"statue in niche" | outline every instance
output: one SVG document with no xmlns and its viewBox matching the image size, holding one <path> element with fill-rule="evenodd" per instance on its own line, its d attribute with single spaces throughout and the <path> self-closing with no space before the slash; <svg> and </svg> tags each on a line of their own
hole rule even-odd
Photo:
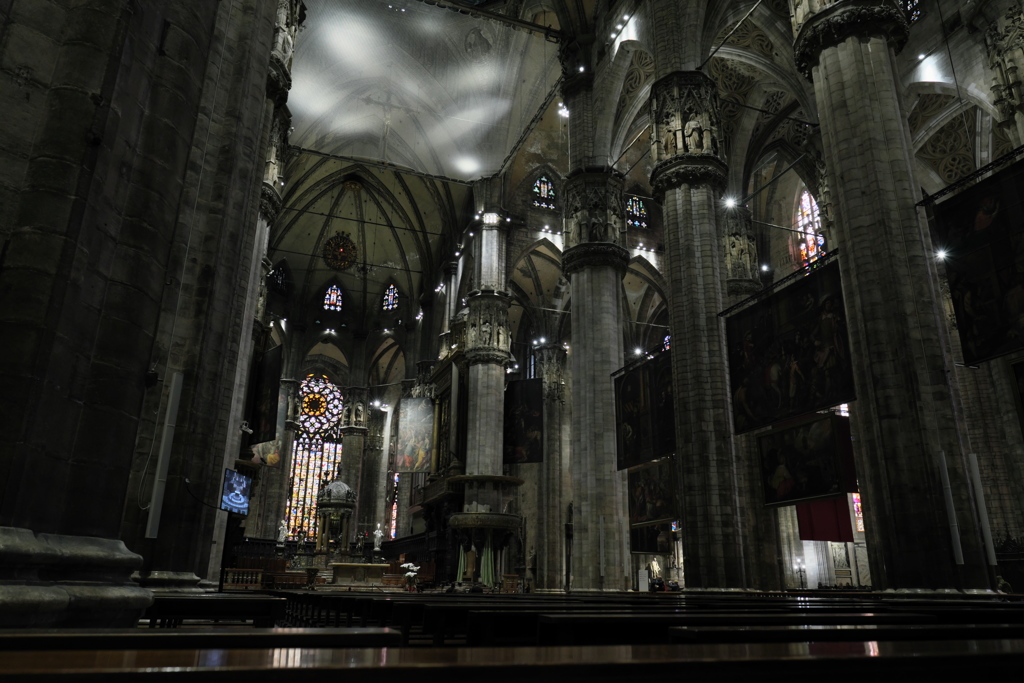
<svg viewBox="0 0 1024 683">
<path fill-rule="evenodd" d="M 470 323 L 467 334 L 467 347 L 473 347 L 476 343 L 476 323 Z"/>
<path fill-rule="evenodd" d="M 703 139 L 702 140 L 704 154 L 713 154 L 717 151 L 715 141 L 714 131 L 708 119 L 708 115 L 706 113 L 701 115 Z"/>
<path fill-rule="evenodd" d="M 364 407 L 362 402 L 357 402 L 355 409 L 355 424 L 362 426 L 364 419 Z"/>
<path fill-rule="evenodd" d="M 345 424 L 352 424 L 352 405 L 345 406 L 344 421 Z"/>
<path fill-rule="evenodd" d="M 703 151 L 704 134 L 704 129 L 697 113 L 692 113 L 684 129 L 684 136 L 688 153 L 695 154 L 699 153 Z"/>
<path fill-rule="evenodd" d="M 485 320 L 481 326 L 481 345 L 489 345 L 491 340 L 491 325 L 489 321 Z"/>
</svg>

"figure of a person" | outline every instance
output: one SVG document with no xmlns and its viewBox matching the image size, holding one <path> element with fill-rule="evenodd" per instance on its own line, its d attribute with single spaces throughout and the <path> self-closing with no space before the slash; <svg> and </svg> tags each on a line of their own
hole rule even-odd
<svg viewBox="0 0 1024 683">
<path fill-rule="evenodd" d="M 381 529 L 381 524 L 377 523 L 376 529 L 373 534 L 374 538 L 374 545 L 373 549 L 377 551 L 381 550 L 381 546 L 382 540 L 384 535 Z"/>
<path fill-rule="evenodd" d="M 690 119 L 686 124 L 684 130 L 684 135 L 687 147 L 687 152 L 692 153 L 698 153 L 702 151 L 703 127 L 696 114 L 692 114 Z"/>
</svg>

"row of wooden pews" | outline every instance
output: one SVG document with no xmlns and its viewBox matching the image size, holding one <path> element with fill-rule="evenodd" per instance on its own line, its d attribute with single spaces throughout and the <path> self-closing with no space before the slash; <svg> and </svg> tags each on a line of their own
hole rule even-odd
<svg viewBox="0 0 1024 683">
<path fill-rule="evenodd" d="M 374 681 L 408 679 L 445 667 L 445 675 L 501 681 L 608 681 L 652 675 L 714 676 L 716 680 L 744 680 L 754 676 L 821 674 L 841 681 L 881 675 L 957 675 L 986 666 L 1020 667 L 1024 660 L 1024 603 L 990 597 L 835 595 L 794 597 L 780 594 L 728 593 L 546 595 L 514 594 L 379 594 L 293 590 L 244 595 L 160 596 L 147 615 L 150 624 L 166 628 L 13 631 L 0 634 L 0 681 L 116 681 L 147 673 L 191 683 L 227 680 L 244 674 L 246 681 L 277 680 L 301 671 L 304 680 Z"/>
</svg>

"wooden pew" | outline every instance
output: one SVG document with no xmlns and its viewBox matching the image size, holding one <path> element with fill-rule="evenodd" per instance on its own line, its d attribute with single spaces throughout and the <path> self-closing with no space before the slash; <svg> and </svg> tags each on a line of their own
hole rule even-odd
<svg viewBox="0 0 1024 683">
<path fill-rule="evenodd" d="M 934 623 L 934 618 L 926 614 L 903 613 L 859 613 L 822 611 L 813 613 L 767 612 L 710 613 L 642 614 L 541 614 L 538 620 L 537 643 L 544 645 L 601 645 L 656 644 L 669 642 L 668 628 L 674 626 L 752 626 L 759 625 L 786 626 L 790 625 L 921 624 Z"/>
<path fill-rule="evenodd" d="M 1018 671 L 1024 664 L 1024 640 L 967 640 L 963 641 L 644 646 L 405 649 L 398 648 L 328 649 L 313 648 L 75 651 L 55 651 L 42 658 L 37 652 L 0 652 L 0 680 L 24 683 L 118 683 L 137 680 L 145 673 L 148 679 L 193 681 L 197 683 L 265 683 L 301 678 L 304 683 L 374 683 L 423 679 L 430 672 L 443 671 L 446 678 L 501 683 L 528 680 L 532 683 L 616 683 L 626 680 L 750 681 L 771 678 L 799 679 L 810 676 L 837 683 L 861 683 L 867 678 L 928 680 L 945 680 L 956 676 L 977 677 L 981 671 Z"/>
<path fill-rule="evenodd" d="M 834 642 L 895 641 L 922 641 L 984 639 L 1024 639 L 1024 624 L 942 624 L 890 625 L 859 624 L 852 625 L 739 626 L 673 627 L 668 628 L 670 642 L 682 644 Z"/>
<path fill-rule="evenodd" d="M 205 594 L 207 595 L 156 596 L 152 605 L 146 609 L 143 618 L 148 618 L 150 628 L 179 628 L 186 620 L 219 621 L 251 621 L 254 628 L 272 628 L 284 617 L 285 599 L 262 595 Z"/>
<path fill-rule="evenodd" d="M 94 629 L 80 630 L 58 629 L 22 629 L 0 634 L 0 651 L 87 650 L 137 649 L 141 650 L 300 648 L 338 648 L 393 647 L 401 645 L 401 634 L 397 630 L 385 628 L 270 628 L 240 629 L 208 628 L 204 629 Z"/>
</svg>

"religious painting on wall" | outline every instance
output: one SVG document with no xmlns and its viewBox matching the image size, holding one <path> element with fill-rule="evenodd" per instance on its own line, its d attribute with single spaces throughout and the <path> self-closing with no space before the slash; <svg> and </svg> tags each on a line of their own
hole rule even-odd
<svg viewBox="0 0 1024 683">
<path fill-rule="evenodd" d="M 849 418 L 832 414 L 823 414 L 784 428 L 777 429 L 758 437 L 762 484 L 766 506 L 781 506 L 812 499 L 835 496 L 856 490 L 856 479 L 854 471 L 849 426 Z"/>
<path fill-rule="evenodd" d="M 643 364 L 628 369 L 614 379 L 616 405 L 617 443 L 617 466 L 620 470 L 647 462 L 653 458 L 652 437 L 647 365 Z"/>
<path fill-rule="evenodd" d="M 1024 348 L 1024 205 L 1024 162 L 1019 162 L 934 207 L 934 244 L 945 266 L 965 364 L 975 364 Z"/>
<path fill-rule="evenodd" d="M 614 378 L 616 406 L 617 468 L 621 470 L 671 455 L 675 452 L 675 421 L 672 382 L 671 351 L 666 349 L 640 363 L 628 366 Z"/>
<path fill-rule="evenodd" d="M 428 398 L 402 398 L 399 404 L 398 423 L 398 436 L 395 472 L 430 472 L 433 443 L 434 409 L 433 401 Z"/>
<path fill-rule="evenodd" d="M 675 453 L 676 442 L 675 421 L 672 376 L 671 351 L 666 350 L 657 355 L 647 364 L 650 390 L 651 420 L 653 435 L 653 458 L 659 458 L 669 456 Z"/>
<path fill-rule="evenodd" d="M 503 460 L 504 464 L 543 463 L 544 432 L 543 427 L 543 381 L 538 378 L 508 382 L 505 392 L 504 437 Z"/>
<path fill-rule="evenodd" d="M 855 399 L 846 322 L 838 262 L 834 261 L 817 268 L 791 285 L 726 319 L 734 425 L 737 434 L 775 423 L 788 418 L 835 406 Z"/>
<path fill-rule="evenodd" d="M 253 430 L 250 443 L 256 444 L 275 440 L 277 436 L 278 410 L 283 357 L 282 352 L 283 346 L 279 345 L 264 352 L 259 360 L 250 426 Z"/>
<path fill-rule="evenodd" d="M 657 554 L 665 555 L 671 553 L 675 534 L 672 530 L 672 521 L 659 523 L 634 526 L 630 528 L 630 552 L 634 553 Z"/>
<path fill-rule="evenodd" d="M 643 467 L 639 467 L 629 471 L 627 479 L 628 486 L 629 525 L 646 524 L 662 521 L 671 521 L 678 516 L 676 473 L 674 459 L 667 458 Z"/>
</svg>

